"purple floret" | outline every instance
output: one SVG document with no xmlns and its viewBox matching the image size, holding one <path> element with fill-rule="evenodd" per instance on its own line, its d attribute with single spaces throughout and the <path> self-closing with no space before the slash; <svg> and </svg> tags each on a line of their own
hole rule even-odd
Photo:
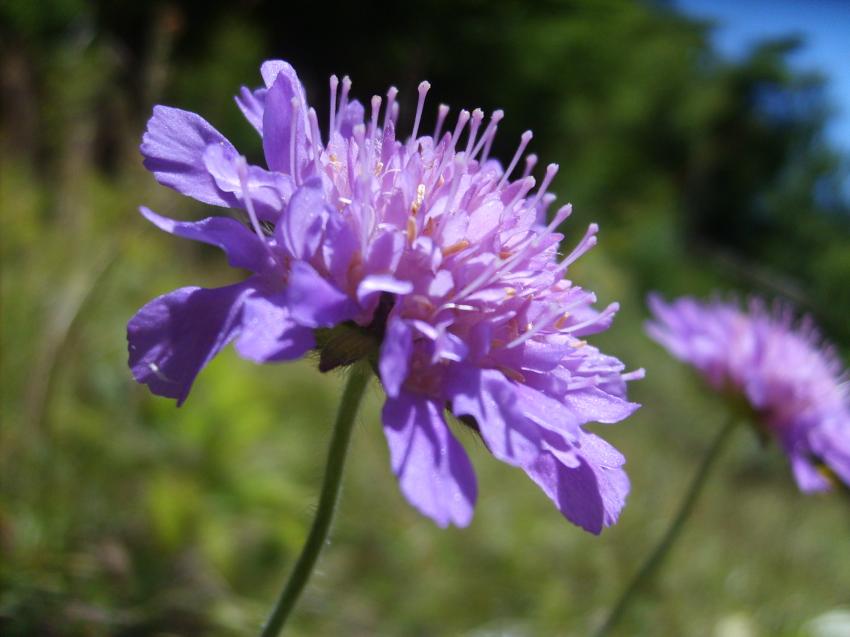
<svg viewBox="0 0 850 637">
<path fill-rule="evenodd" d="M 423 107 L 429 84 L 422 82 L 411 136 L 397 140 L 398 107 L 395 87 L 370 101 L 370 113 L 349 96 L 351 81 L 332 77 L 330 120 L 325 138 L 294 69 L 283 61 L 262 64 L 263 89 L 242 89 L 236 103 L 262 138 L 267 168 L 248 165 L 225 138 L 197 114 L 156 106 L 141 146 L 146 165 L 159 182 L 202 202 L 244 211 L 244 223 L 221 216 L 194 223 L 168 220 L 143 208 L 143 215 L 166 232 L 221 247 L 232 266 L 252 273 L 244 282 L 215 290 L 184 288 L 150 302 L 129 323 L 130 364 L 136 378 L 157 394 L 184 401 L 199 370 L 231 340 L 241 356 L 259 362 L 292 360 L 316 346 L 317 330 L 346 326 L 374 338 L 376 367 L 387 394 L 383 422 L 394 472 L 409 503 L 441 526 L 469 524 L 478 490 L 471 463 L 446 421 L 446 410 L 477 432 L 495 458 L 525 470 L 570 521 L 595 534 L 616 521 L 630 488 L 621 453 L 583 428 L 589 422 L 617 423 L 639 407 L 626 399 L 626 381 L 641 377 L 642 371 L 624 373 L 624 364 L 587 344 L 583 338 L 608 328 L 618 305 L 595 311 L 595 296 L 563 278 L 570 265 L 597 242 L 594 224 L 568 255 L 558 256 L 562 235 L 554 231 L 571 214 L 569 205 L 558 210 L 546 226 L 546 210 L 555 198 L 547 190 L 558 169 L 550 163 L 538 188 L 532 173 L 537 157 L 526 156 L 524 173 L 512 178 L 532 134 L 527 131 L 506 170 L 488 154 L 503 113 L 496 110 L 485 125 L 483 111 L 461 111 L 452 129 L 442 132 L 449 109 L 441 105 L 433 134 L 421 133 Z"/>
<path fill-rule="evenodd" d="M 778 307 L 771 311 L 760 300 L 753 300 L 744 312 L 736 302 L 713 301 L 703 302 L 685 296 L 668 304 L 653 294 L 648 301 L 655 319 L 647 324 L 648 333 L 678 359 L 695 367 L 714 389 L 743 397 L 751 407 L 759 425 L 779 441 L 789 458 L 795 478 L 801 490 L 808 492 L 828 490 L 832 483 L 821 469 L 825 466 L 836 477 L 850 486 L 850 401 L 847 378 L 840 360 L 832 348 L 824 344 L 809 319 L 796 324 L 789 308 Z"/>
</svg>

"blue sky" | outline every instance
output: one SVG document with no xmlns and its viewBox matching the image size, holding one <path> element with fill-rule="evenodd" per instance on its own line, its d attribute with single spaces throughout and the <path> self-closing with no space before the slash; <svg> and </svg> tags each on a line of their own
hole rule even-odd
<svg viewBox="0 0 850 637">
<path fill-rule="evenodd" d="M 800 70 L 817 70 L 827 78 L 827 94 L 836 114 L 828 129 L 828 135 L 835 148 L 850 156 L 850 0 L 675 0 L 675 4 L 686 13 L 695 17 L 709 19 L 718 23 L 713 35 L 715 43 L 721 52 L 734 58 L 746 53 L 750 46 L 762 39 L 796 33 L 804 38 L 804 46 L 791 57 L 792 64 Z"/>
</svg>

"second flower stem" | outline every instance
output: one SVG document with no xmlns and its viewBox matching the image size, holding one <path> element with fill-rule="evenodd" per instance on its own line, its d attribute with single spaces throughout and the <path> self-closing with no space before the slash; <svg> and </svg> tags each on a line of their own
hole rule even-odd
<svg viewBox="0 0 850 637">
<path fill-rule="evenodd" d="M 685 523 L 692 512 L 705 484 L 710 472 L 737 423 L 733 418 L 718 432 L 696 473 L 673 521 L 659 543 L 646 560 L 630 583 L 621 594 L 606 621 L 596 633 L 596 637 L 605 637 L 612 631 L 622 617 L 632 601 L 637 597 L 659 567 L 680 534 Z"/>
<path fill-rule="evenodd" d="M 261 633 L 261 637 L 276 637 L 280 632 L 312 573 L 321 550 L 326 541 L 336 507 L 345 460 L 355 417 L 365 389 L 371 374 L 368 364 L 361 362 L 352 365 L 339 408 L 328 453 L 326 468 L 316 515 L 305 544 L 285 587 L 277 601 L 273 610 Z"/>
</svg>

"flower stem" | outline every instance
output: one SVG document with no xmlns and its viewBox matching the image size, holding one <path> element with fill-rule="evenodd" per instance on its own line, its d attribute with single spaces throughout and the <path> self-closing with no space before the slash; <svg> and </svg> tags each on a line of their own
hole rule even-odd
<svg viewBox="0 0 850 637">
<path fill-rule="evenodd" d="M 643 587 L 648 584 L 679 536 L 701 493 L 712 468 L 736 425 L 736 420 L 731 420 L 719 431 L 694 477 L 673 521 L 659 543 L 648 557 L 630 583 L 621 594 L 605 622 L 596 633 L 596 637 L 604 637 L 612 631 L 624 614 L 633 600 L 637 598 Z"/>
<path fill-rule="evenodd" d="M 327 463 L 316 515 L 304 547 L 286 584 L 276 603 L 272 612 L 261 633 L 261 637 L 275 637 L 279 634 L 312 573 L 319 554 L 327 538 L 336 507 L 345 460 L 355 416 L 366 385 L 370 377 L 369 365 L 361 362 L 353 365 L 340 404 L 328 452 Z"/>
</svg>

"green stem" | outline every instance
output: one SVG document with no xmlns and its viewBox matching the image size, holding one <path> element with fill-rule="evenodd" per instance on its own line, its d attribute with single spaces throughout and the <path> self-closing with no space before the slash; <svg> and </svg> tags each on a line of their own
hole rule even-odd
<svg viewBox="0 0 850 637">
<path fill-rule="evenodd" d="M 308 538 L 283 591 L 280 595 L 270 616 L 261 633 L 261 637 L 275 637 L 279 634 L 312 573 L 320 552 L 327 538 L 335 510 L 348 446 L 355 416 L 366 385 L 370 377 L 370 370 L 367 364 L 360 362 L 352 366 L 339 408 L 327 458 L 327 463 L 317 510 Z"/>
<path fill-rule="evenodd" d="M 719 431 L 694 477 L 675 517 L 660 542 L 646 560 L 630 583 L 621 594 L 606 621 L 596 633 L 596 637 L 603 637 L 609 634 L 623 616 L 630 604 L 638 595 L 654 574 L 679 536 L 686 521 L 692 512 L 706 482 L 712 468 L 736 424 L 733 418 Z"/>
</svg>

